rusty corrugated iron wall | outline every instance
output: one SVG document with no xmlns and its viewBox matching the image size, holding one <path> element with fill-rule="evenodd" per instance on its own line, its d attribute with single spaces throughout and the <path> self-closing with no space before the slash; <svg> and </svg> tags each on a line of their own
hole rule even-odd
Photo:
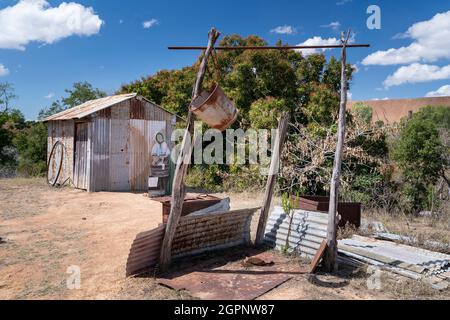
<svg viewBox="0 0 450 320">
<path fill-rule="evenodd" d="M 253 214 L 260 208 L 253 208 L 217 213 L 209 213 L 196 216 L 189 216 L 181 217 L 174 237 L 172 248 L 172 254 L 174 258 L 197 254 L 210 251 L 246 244 L 250 242 L 250 227 Z M 126 269 L 126 275 L 128 276 L 148 271 L 158 263 L 160 251 L 166 225 L 162 224 L 157 228 L 137 235 L 130 249 Z"/>
<path fill-rule="evenodd" d="M 153 146 L 153 136 L 159 128 L 165 126 L 164 133 L 168 145 L 172 147 L 170 140 L 173 129 L 172 121 L 173 115 L 155 105 L 143 100 L 134 98 L 109 107 L 110 113 L 98 112 L 93 115 L 90 124 L 90 132 L 92 153 L 91 160 L 91 181 L 89 191 L 146 191 L 148 187 L 148 179 L 150 171 L 151 155 L 151 150 Z"/>
<path fill-rule="evenodd" d="M 90 114 L 79 120 L 52 120 L 47 122 L 48 128 L 48 154 L 56 141 L 61 141 L 64 146 L 64 156 L 63 167 L 57 183 L 64 183 L 69 177 L 72 185 L 74 181 L 74 174 L 75 142 L 76 134 L 75 130 L 76 122 L 87 122 L 86 169 L 84 173 L 85 177 L 77 176 L 77 181 L 83 181 L 79 186 L 92 192 L 99 191 L 147 191 L 154 134 L 162 129 L 170 148 L 174 147 L 170 141 L 174 125 L 173 121 L 174 115 L 158 106 L 138 96 L 133 96 L 129 99 Z M 57 167 L 50 170 L 56 171 Z"/>
</svg>

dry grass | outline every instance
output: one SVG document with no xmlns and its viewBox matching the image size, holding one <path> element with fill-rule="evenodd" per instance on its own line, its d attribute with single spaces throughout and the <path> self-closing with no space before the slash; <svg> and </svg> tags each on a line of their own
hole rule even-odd
<svg viewBox="0 0 450 320">
<path fill-rule="evenodd" d="M 414 245 L 425 249 L 437 251 L 444 253 L 450 254 L 450 212 L 444 209 L 441 213 L 430 216 L 418 216 L 398 214 L 391 214 L 379 211 L 367 211 L 363 213 L 363 217 L 369 220 L 382 222 L 389 232 L 404 236 L 410 237 L 417 240 L 413 242 L 405 241 L 400 241 L 406 244 L 414 244 Z M 442 246 L 437 246 L 432 243 L 434 241 L 442 244 Z"/>
<path fill-rule="evenodd" d="M 192 299 L 188 292 L 171 290 L 158 284 L 152 276 L 136 278 L 125 278 L 123 270 L 130 245 L 136 234 L 155 227 L 161 218 L 160 207 L 142 195 L 121 193 L 99 193 L 91 194 L 70 188 L 54 189 L 47 186 L 44 179 L 20 179 L 0 179 L 0 287 L 0 299 Z M 335 274 L 299 275 L 264 295 L 260 299 L 410 299 L 414 298 L 427 299 L 449 298 L 449 289 L 442 293 L 431 289 L 429 285 L 401 278 L 385 278 L 381 291 L 369 290 L 366 283 L 368 275 L 364 269 L 344 269 Z M 405 223 L 409 223 L 408 233 L 415 228 L 429 234 L 435 231 L 438 239 L 444 239 L 446 230 L 440 221 L 387 216 L 372 213 L 371 218 L 382 221 L 389 229 L 402 231 Z M 230 195 L 232 208 L 255 207 L 261 204 L 262 194 L 243 193 Z M 82 272 L 82 289 L 69 291 L 66 286 L 67 266 L 80 265 Z M 352 234 L 355 230 L 348 228 L 342 231 L 341 236 Z M 273 202 L 279 203 L 279 198 Z"/>
</svg>

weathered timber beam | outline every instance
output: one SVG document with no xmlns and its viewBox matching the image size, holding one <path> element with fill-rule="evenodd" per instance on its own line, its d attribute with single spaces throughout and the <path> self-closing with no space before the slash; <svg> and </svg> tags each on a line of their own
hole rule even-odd
<svg viewBox="0 0 450 320">
<path fill-rule="evenodd" d="M 172 244 L 176 229 L 181 215 L 184 199 L 186 193 L 185 188 L 184 181 L 189 164 L 193 146 L 194 144 L 190 134 L 193 132 L 194 121 L 194 117 L 191 111 L 188 111 L 187 126 L 183 139 L 179 156 L 177 160 L 172 190 L 171 210 L 166 227 L 165 235 L 162 243 L 160 257 L 160 267 L 162 271 L 169 266 L 171 259 L 171 252 Z M 209 33 L 209 38 L 208 45 L 203 55 L 192 94 L 192 100 L 193 100 L 200 95 L 202 82 L 205 74 L 208 59 L 220 34 L 215 28 L 212 28 Z M 194 142 L 196 138 L 194 135 Z"/>
<path fill-rule="evenodd" d="M 342 45 L 343 43 L 341 62 L 341 91 L 338 124 L 337 142 L 332 175 L 330 186 L 330 196 L 328 216 L 327 241 L 327 249 L 324 258 L 324 266 L 327 271 L 332 272 L 337 269 L 337 210 L 339 195 L 339 188 L 340 180 L 345 136 L 346 124 L 347 85 L 346 66 L 346 48 L 350 34 L 350 29 L 347 33 L 346 37 L 342 36 Z"/>
<path fill-rule="evenodd" d="M 263 203 L 259 220 L 255 244 L 260 246 L 264 240 L 264 234 L 265 230 L 272 199 L 274 187 L 278 176 L 280 160 L 282 149 L 287 133 L 290 116 L 288 112 L 284 112 L 279 121 L 278 130 L 273 149 L 270 167 L 264 197 Z"/>
</svg>

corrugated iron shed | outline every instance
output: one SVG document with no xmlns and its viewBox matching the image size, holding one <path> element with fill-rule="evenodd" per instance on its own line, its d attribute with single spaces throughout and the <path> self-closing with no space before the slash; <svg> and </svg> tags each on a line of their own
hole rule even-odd
<svg viewBox="0 0 450 320">
<path fill-rule="evenodd" d="M 134 93 L 107 97 L 89 101 L 79 106 L 63 111 L 44 120 L 48 128 L 48 151 L 57 142 L 62 143 L 64 151 L 63 165 L 57 183 L 61 184 L 70 183 L 77 188 L 87 190 L 91 192 L 100 191 L 148 191 L 148 179 L 151 174 L 152 152 L 157 132 L 162 134 L 169 149 L 174 147 L 171 139 L 176 120 L 176 115 Z M 51 167 L 51 176 L 56 176 Z"/>
</svg>

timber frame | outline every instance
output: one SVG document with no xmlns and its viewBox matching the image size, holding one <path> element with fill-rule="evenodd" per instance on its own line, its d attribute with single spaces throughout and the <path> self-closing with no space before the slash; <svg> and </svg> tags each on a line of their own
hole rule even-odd
<svg viewBox="0 0 450 320">
<path fill-rule="evenodd" d="M 242 46 L 228 47 L 214 46 L 220 34 L 216 29 L 212 28 L 208 35 L 208 46 L 172 46 L 167 48 L 171 50 L 202 50 L 201 62 L 192 95 L 192 101 L 200 94 L 202 82 L 205 74 L 208 59 L 214 50 L 277 50 L 335 48 L 342 48 L 341 93 L 339 120 L 338 142 L 331 184 L 332 191 L 329 208 L 329 221 L 327 243 L 323 250 L 326 250 L 325 260 L 331 271 L 337 266 L 336 259 L 337 207 L 338 185 L 345 132 L 345 112 L 347 100 L 346 57 L 346 49 L 354 47 L 369 47 L 369 44 L 348 44 L 350 30 L 348 30 L 346 38 L 342 34 L 342 44 L 338 45 L 310 46 L 272 46 L 250 47 Z M 187 126 L 181 147 L 181 151 L 177 160 L 172 192 L 171 210 L 161 248 L 159 262 L 161 271 L 167 269 L 170 264 L 172 243 L 181 214 L 184 199 L 186 192 L 184 182 L 193 148 L 197 137 L 190 138 L 193 131 L 193 114 L 189 109 L 187 121 Z M 279 120 L 278 132 L 273 149 L 273 154 L 257 231 L 256 245 L 262 245 L 275 182 L 278 175 L 280 158 L 284 142 L 286 138 L 290 117 L 288 113 L 284 113 Z"/>
</svg>

